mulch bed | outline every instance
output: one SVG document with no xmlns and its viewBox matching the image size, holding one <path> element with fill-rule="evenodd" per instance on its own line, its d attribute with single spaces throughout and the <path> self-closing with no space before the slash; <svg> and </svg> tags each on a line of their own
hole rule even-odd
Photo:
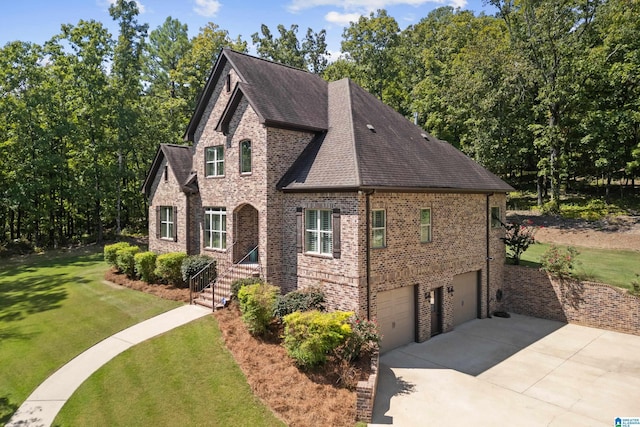
<svg viewBox="0 0 640 427">
<path fill-rule="evenodd" d="M 105 273 L 105 280 L 125 287 L 154 295 L 165 299 L 189 303 L 189 288 L 178 288 L 172 285 L 160 284 L 148 284 L 142 281 L 130 279 L 124 274 L 118 272 L 113 267 Z"/>
</svg>

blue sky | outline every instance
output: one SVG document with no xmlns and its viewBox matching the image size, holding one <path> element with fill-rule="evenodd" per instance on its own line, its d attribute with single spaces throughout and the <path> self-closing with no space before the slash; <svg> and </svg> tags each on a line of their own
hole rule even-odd
<svg viewBox="0 0 640 427">
<path fill-rule="evenodd" d="M 284 24 L 287 28 L 292 24 L 299 24 L 298 37 L 302 38 L 309 26 L 317 32 L 324 28 L 327 32 L 328 49 L 333 52 L 339 52 L 343 28 L 360 16 L 381 8 L 387 9 L 388 13 L 397 20 L 402 29 L 417 22 L 435 8 L 445 5 L 491 14 L 495 10 L 483 4 L 483 0 L 195 0 L 137 0 L 141 11 L 139 22 L 148 23 L 150 31 L 158 27 L 169 15 L 188 25 L 190 37 L 196 35 L 201 27 L 212 21 L 227 30 L 233 38 L 239 35 L 250 43 L 251 34 L 258 32 L 262 23 L 267 24 L 275 33 L 277 24 Z M 102 22 L 116 37 L 117 29 L 108 12 L 110 0 L 3 0 L 0 9 L 0 47 L 13 40 L 28 41 L 41 44 L 59 32 L 62 24 L 76 24 L 80 19 L 88 20 L 92 19 Z"/>
</svg>

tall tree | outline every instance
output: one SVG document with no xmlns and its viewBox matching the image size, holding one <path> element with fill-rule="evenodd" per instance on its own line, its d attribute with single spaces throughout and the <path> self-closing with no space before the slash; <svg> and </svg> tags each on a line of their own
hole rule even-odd
<svg viewBox="0 0 640 427">
<path fill-rule="evenodd" d="M 292 25 L 288 30 L 281 24 L 276 27 L 280 36 L 274 37 L 267 25 L 262 24 L 260 33 L 256 32 L 251 37 L 259 56 L 282 64 L 291 66 L 296 68 L 305 69 L 318 74 L 322 73 L 326 67 L 327 63 L 327 58 L 326 31 L 322 30 L 317 33 L 310 28 L 308 28 L 304 41 L 301 43 L 297 35 L 298 29 L 298 25 Z"/>
</svg>

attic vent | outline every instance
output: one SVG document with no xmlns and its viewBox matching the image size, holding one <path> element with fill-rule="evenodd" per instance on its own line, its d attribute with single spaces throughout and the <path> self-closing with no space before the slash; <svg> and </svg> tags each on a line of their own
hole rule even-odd
<svg viewBox="0 0 640 427">
<path fill-rule="evenodd" d="M 429 136 L 425 133 L 421 133 L 421 135 L 426 141 L 430 141 Z"/>
<path fill-rule="evenodd" d="M 375 133 L 376 131 L 373 125 L 369 124 L 366 125 L 369 130 Z"/>
</svg>

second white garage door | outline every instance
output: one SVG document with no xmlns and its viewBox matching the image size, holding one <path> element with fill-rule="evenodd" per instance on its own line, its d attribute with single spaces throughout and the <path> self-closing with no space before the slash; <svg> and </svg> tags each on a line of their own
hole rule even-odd
<svg viewBox="0 0 640 427">
<path fill-rule="evenodd" d="M 378 293 L 377 300 L 377 315 L 380 331 L 383 336 L 381 344 L 381 352 L 385 352 L 405 344 L 415 341 L 415 309 L 414 286 L 405 287 Z"/>
<path fill-rule="evenodd" d="M 453 315 L 454 319 L 453 321 L 454 327 L 478 317 L 478 271 L 470 272 L 454 276 L 453 281 L 453 290 L 454 288 L 453 301 L 454 308 Z"/>
</svg>

